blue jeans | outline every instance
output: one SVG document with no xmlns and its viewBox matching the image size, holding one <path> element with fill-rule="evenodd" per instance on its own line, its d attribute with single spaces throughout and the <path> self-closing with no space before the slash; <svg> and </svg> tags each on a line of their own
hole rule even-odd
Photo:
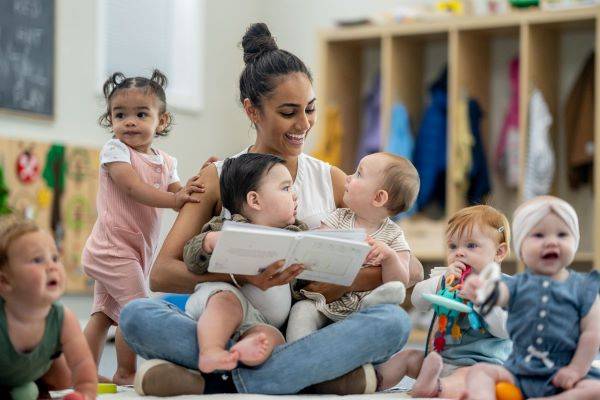
<svg viewBox="0 0 600 400">
<path fill-rule="evenodd" d="M 278 346 L 264 364 L 254 368 L 239 367 L 232 371 L 233 381 L 239 393 L 275 394 L 293 394 L 308 386 L 338 377 L 366 363 L 380 364 L 400 350 L 406 343 L 410 330 L 410 321 L 405 311 L 395 305 L 384 304 L 372 307 L 353 314 L 344 320 L 325 327 L 295 342 Z M 197 370 L 199 352 L 197 340 L 196 321 L 172 304 L 156 299 L 135 299 L 123 308 L 120 318 L 120 327 L 126 341 L 137 354 L 146 359 L 164 359 L 191 369 Z"/>
</svg>

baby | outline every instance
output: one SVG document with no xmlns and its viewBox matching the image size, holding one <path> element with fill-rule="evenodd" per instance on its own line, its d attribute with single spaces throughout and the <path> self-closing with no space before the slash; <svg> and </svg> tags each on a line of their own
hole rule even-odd
<svg viewBox="0 0 600 400">
<path fill-rule="evenodd" d="M 64 389 L 71 386 L 88 400 L 96 398 L 97 380 L 95 363 L 77 319 L 71 311 L 58 302 L 65 289 L 66 276 L 54 239 L 33 222 L 5 216 L 0 224 L 0 398 L 37 399 L 39 390 L 35 381 L 40 380 L 52 390 Z"/>
<path fill-rule="evenodd" d="M 266 314 L 254 307 L 244 294 L 232 273 L 231 278 L 236 287 L 226 282 L 206 282 L 198 284 L 186 305 L 186 312 L 198 320 L 199 366 L 200 371 L 207 373 L 217 370 L 233 370 L 239 362 L 249 366 L 259 365 L 269 357 L 274 347 L 285 342 L 283 336 L 276 327 L 277 323 L 269 320 Z M 249 153 L 225 160 L 220 179 L 222 205 L 231 212 L 233 221 L 298 231 L 309 229 L 305 224 L 295 219 L 296 197 L 292 190 L 292 178 L 281 157 L 266 154 Z M 211 255 L 218 241 L 224 221 L 224 217 L 215 217 L 203 227 L 200 234 L 189 240 L 184 249 L 184 261 L 190 271 L 199 274 L 206 274 Z M 224 347 L 232 336 L 241 338 L 228 352 Z M 288 268 L 299 269 L 296 264 Z"/>
<path fill-rule="evenodd" d="M 597 270 L 589 273 L 578 273 L 568 268 L 574 258 L 580 238 L 578 220 L 575 210 L 566 202 L 553 196 L 540 196 L 527 201 L 516 210 L 513 217 L 514 247 L 516 254 L 526 267 L 525 272 L 515 275 L 514 279 L 499 283 L 492 299 L 497 296 L 496 304 L 508 309 L 507 329 L 513 342 L 513 350 L 504 366 L 480 364 L 470 370 L 467 376 L 467 399 L 495 399 L 494 384 L 500 381 L 506 381 L 516 384 L 526 398 L 535 397 L 558 399 L 598 399 L 600 395 L 600 370 L 590 367 L 600 348 L 600 275 Z M 477 290 L 484 285 L 483 280 L 473 275 L 465 281 L 464 296 L 475 301 Z"/>
<path fill-rule="evenodd" d="M 327 303 L 325 296 L 308 290 L 307 281 L 298 280 L 294 284 L 294 296 L 305 299 L 294 304 L 290 312 L 286 336 L 288 342 L 295 341 L 328 324 L 345 318 L 353 312 L 378 304 L 386 303 L 401 304 L 405 296 L 405 286 L 409 281 L 409 271 L 410 249 L 405 240 L 402 229 L 389 218 L 409 209 L 417 197 L 420 183 L 417 171 L 409 160 L 389 153 L 380 152 L 366 156 L 361 160 L 355 173 L 347 177 L 343 201 L 348 208 L 337 209 L 322 221 L 321 229 L 351 229 L 362 228 L 366 231 L 371 249 L 365 260 L 364 267 L 374 266 L 380 267 L 383 284 L 371 292 L 351 287 L 340 299 Z"/>
<path fill-rule="evenodd" d="M 410 349 L 402 351 L 378 367 L 382 380 L 380 389 L 386 389 L 395 385 L 406 375 L 416 379 L 411 395 L 415 397 L 432 397 L 457 398 L 464 392 L 465 378 L 470 366 L 484 360 L 490 363 L 501 365 L 509 355 L 511 346 L 505 326 L 506 312 L 495 306 L 491 313 L 483 319 L 478 313 L 460 314 L 436 315 L 431 324 L 425 351 Z M 487 205 L 478 205 L 459 210 L 450 219 L 446 230 L 447 246 L 447 268 L 444 274 L 434 276 L 417 284 L 413 291 L 411 300 L 415 308 L 424 311 L 431 309 L 433 304 L 424 299 L 424 294 L 436 294 L 440 289 L 459 290 L 458 286 L 466 274 L 476 275 L 492 262 L 501 263 L 509 253 L 510 233 L 508 219 L 497 210 Z"/>
</svg>

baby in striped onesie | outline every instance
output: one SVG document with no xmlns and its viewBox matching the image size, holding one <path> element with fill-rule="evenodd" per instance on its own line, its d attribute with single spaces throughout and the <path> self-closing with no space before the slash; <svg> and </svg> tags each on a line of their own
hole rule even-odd
<svg viewBox="0 0 600 400">
<path fill-rule="evenodd" d="M 355 173 L 347 177 L 343 199 L 346 208 L 337 209 L 322 221 L 321 229 L 364 229 L 368 235 L 367 240 L 372 247 L 365 260 L 363 268 L 370 267 L 380 268 L 383 284 L 372 291 L 351 287 L 341 298 L 328 303 L 324 295 L 309 290 L 311 284 L 298 279 L 293 286 L 294 297 L 302 299 L 295 303 L 290 312 L 286 336 L 288 343 L 297 340 L 335 321 L 341 320 L 356 311 L 381 303 L 402 304 L 405 296 L 405 286 L 409 281 L 409 271 L 410 249 L 406 241 L 402 230 L 390 217 L 410 209 L 416 199 L 419 189 L 420 181 L 417 171 L 409 160 L 389 153 L 381 152 L 366 156 L 361 160 Z"/>
</svg>

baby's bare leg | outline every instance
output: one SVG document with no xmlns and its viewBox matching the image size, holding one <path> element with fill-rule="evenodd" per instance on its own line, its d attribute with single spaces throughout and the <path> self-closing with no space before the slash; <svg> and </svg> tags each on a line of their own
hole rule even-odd
<svg viewBox="0 0 600 400">
<path fill-rule="evenodd" d="M 119 327 L 116 328 L 115 347 L 117 358 L 117 370 L 113 377 L 113 383 L 120 385 L 129 385 L 133 384 L 136 371 L 136 355 L 126 343 Z"/>
<path fill-rule="evenodd" d="M 237 353 L 238 357 L 238 361 L 243 363 L 248 366 L 256 366 L 262 364 L 271 354 L 274 348 L 279 345 L 284 344 L 285 340 L 283 336 L 275 327 L 267 325 L 258 325 L 249 329 L 245 332 L 240 341 L 233 346 L 229 351 L 233 354 Z"/>
<path fill-rule="evenodd" d="M 243 315 L 242 305 L 234 293 L 227 291 L 222 291 L 212 295 L 209 299 L 203 312 L 198 321 L 197 328 L 198 340 L 200 352 L 199 357 L 199 370 L 203 372 L 208 373 L 218 370 L 231 370 L 237 367 L 238 355 L 225 350 L 226 343 L 238 327 L 242 321 Z"/>
<path fill-rule="evenodd" d="M 503 381 L 514 383 L 514 379 L 511 373 L 501 366 L 483 363 L 479 363 L 469 369 L 466 379 L 466 392 L 464 398 L 471 400 L 496 400 L 495 387 L 496 383 Z"/>
<path fill-rule="evenodd" d="M 407 349 L 396 354 L 384 363 L 377 366 L 376 370 L 381 378 L 380 386 L 376 389 L 379 391 L 388 389 L 399 383 L 405 375 L 415 379 L 418 375 L 422 365 L 424 357 L 424 351 L 413 349 Z"/>
<path fill-rule="evenodd" d="M 572 389 L 563 391 L 562 393 L 553 396 L 541 398 L 537 398 L 537 400 L 567 400 L 575 399 L 580 400 L 594 400 L 600 398 L 600 380 L 588 379 L 584 379 L 576 384 Z M 532 398 L 531 400 L 536 400 Z"/>
<path fill-rule="evenodd" d="M 103 352 L 108 330 L 114 323 L 107 315 L 102 312 L 97 312 L 93 314 L 85 327 L 83 332 L 92 353 L 96 366 L 98 366 Z M 112 380 L 103 376 L 99 376 L 99 382 L 112 382 Z"/>
<path fill-rule="evenodd" d="M 410 394 L 414 397 L 438 397 L 441 390 L 440 385 L 440 379 L 439 379 L 443 366 L 443 362 L 442 358 L 438 353 L 433 351 L 423 361 L 422 366 L 415 383 Z"/>
<path fill-rule="evenodd" d="M 448 398 L 461 398 L 465 393 L 466 377 L 471 367 L 463 367 L 455 370 L 452 374 L 440 379 L 440 387 L 441 391 L 438 395 L 439 397 Z"/>
</svg>

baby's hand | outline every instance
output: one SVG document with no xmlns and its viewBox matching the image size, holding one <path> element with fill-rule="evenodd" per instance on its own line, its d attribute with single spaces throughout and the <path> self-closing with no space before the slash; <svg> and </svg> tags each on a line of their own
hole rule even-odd
<svg viewBox="0 0 600 400">
<path fill-rule="evenodd" d="M 367 243 L 372 247 L 365 259 L 365 263 L 373 265 L 380 265 L 395 254 L 394 250 L 388 245 L 382 242 L 373 239 L 369 236 L 367 239 Z"/>
<path fill-rule="evenodd" d="M 466 265 L 463 263 L 459 261 L 454 261 L 448 266 L 447 270 L 444 275 L 445 279 L 449 278 L 451 276 L 455 276 L 458 280 L 462 276 L 462 272 L 466 269 Z"/>
<path fill-rule="evenodd" d="M 219 161 L 219 158 L 216 156 L 210 156 L 203 164 L 201 168 L 201 170 L 215 162 Z"/>
<path fill-rule="evenodd" d="M 460 295 L 461 297 L 470 301 L 475 302 L 477 290 L 483 286 L 483 283 L 479 276 L 472 274 L 466 278 L 463 284 L 462 289 Z"/>
<path fill-rule="evenodd" d="M 552 382 L 554 386 L 568 390 L 572 388 L 577 382 L 583 378 L 583 374 L 582 374 L 575 368 L 569 365 L 560 368 L 553 378 Z"/>
<path fill-rule="evenodd" d="M 175 200 L 175 206 L 172 208 L 176 211 L 179 211 L 184 204 L 188 202 L 198 203 L 201 199 L 192 198 L 192 193 L 200 193 L 205 191 L 204 186 L 199 184 L 197 185 L 190 179 L 185 187 L 183 187 L 178 191 L 174 194 Z"/>
<path fill-rule="evenodd" d="M 203 248 L 206 253 L 212 254 L 213 252 L 221 232 L 208 232 L 204 238 L 203 244 Z"/>
</svg>

